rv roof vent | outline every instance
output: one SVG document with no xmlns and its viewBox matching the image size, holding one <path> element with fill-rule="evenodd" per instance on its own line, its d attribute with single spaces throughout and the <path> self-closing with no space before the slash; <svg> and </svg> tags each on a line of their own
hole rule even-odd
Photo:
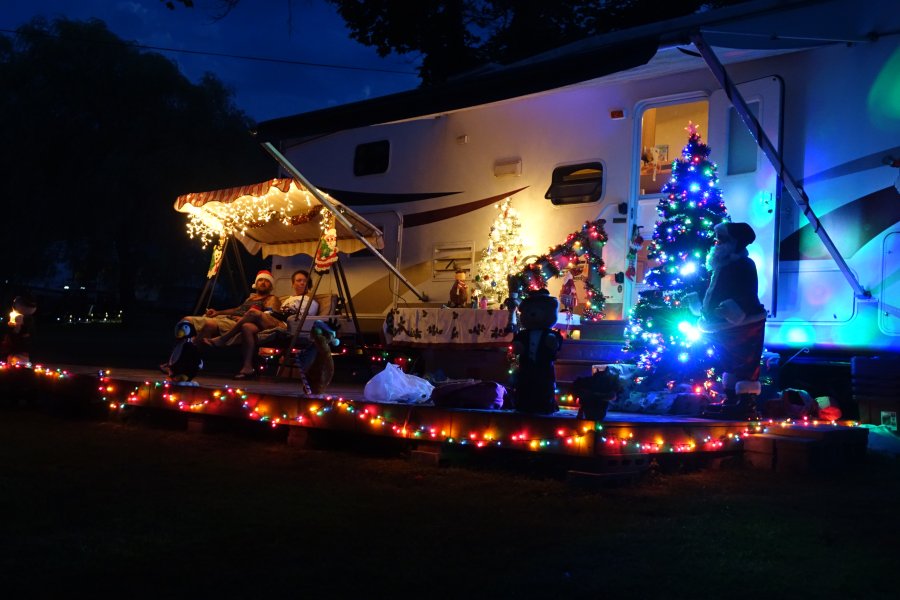
<svg viewBox="0 0 900 600">
<path fill-rule="evenodd" d="M 601 197 L 603 188 L 603 165 L 598 162 L 562 166 L 554 169 L 552 176 L 552 183 L 544 196 L 555 205 L 563 205 L 594 202 Z"/>
<path fill-rule="evenodd" d="M 511 176 L 520 176 L 522 172 L 522 159 L 517 157 L 513 158 L 499 159 L 495 161 L 493 169 L 494 175 L 496 177 Z"/>
</svg>

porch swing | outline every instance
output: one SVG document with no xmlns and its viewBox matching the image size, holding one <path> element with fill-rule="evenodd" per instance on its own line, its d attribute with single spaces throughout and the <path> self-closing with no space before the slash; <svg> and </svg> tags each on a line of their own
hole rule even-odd
<svg viewBox="0 0 900 600">
<path fill-rule="evenodd" d="M 245 279 L 236 240 L 252 255 L 262 252 L 262 257 L 308 255 L 314 259 L 310 275 L 312 291 L 308 294 L 320 304 L 314 320 L 308 320 L 309 302 L 292 332 L 290 341 L 281 357 L 279 375 L 293 371 L 291 353 L 301 335 L 307 335 L 315 320 L 338 319 L 341 334 L 352 333 L 357 344 L 363 345 L 362 334 L 345 273 L 336 252 L 352 253 L 366 248 L 418 297 L 425 298 L 378 250 L 384 248 L 383 233 L 363 217 L 338 201 L 329 197 L 307 181 L 269 142 L 263 146 L 292 177 L 277 178 L 254 184 L 211 191 L 185 194 L 176 198 L 175 209 L 189 216 L 188 234 L 199 239 L 205 246 L 217 240 L 205 287 L 198 299 L 194 314 L 209 302 L 222 265 L 227 256 L 234 262 L 241 278 Z M 320 283 L 330 275 L 334 278 L 336 292 L 325 298 L 316 298 Z M 271 331 L 263 331 L 259 335 L 264 341 Z M 330 245 L 331 252 L 323 253 L 324 248 Z"/>
</svg>

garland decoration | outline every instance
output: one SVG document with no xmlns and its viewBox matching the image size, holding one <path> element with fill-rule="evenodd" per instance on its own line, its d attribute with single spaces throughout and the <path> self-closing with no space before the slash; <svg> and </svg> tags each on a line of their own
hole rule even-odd
<svg viewBox="0 0 900 600">
<path fill-rule="evenodd" d="M 601 279 L 606 273 L 602 253 L 608 238 L 604 227 L 605 219 L 586 222 L 579 231 L 569 234 L 564 242 L 529 264 L 520 272 L 510 277 L 510 292 L 518 292 L 521 298 L 527 290 L 537 290 L 545 287 L 550 278 L 560 276 L 560 272 L 573 266 L 580 262 L 586 263 L 587 271 L 582 275 L 585 291 L 585 300 L 582 319 L 594 322 L 602 320 L 604 315 L 605 298 L 600 290 Z"/>
</svg>

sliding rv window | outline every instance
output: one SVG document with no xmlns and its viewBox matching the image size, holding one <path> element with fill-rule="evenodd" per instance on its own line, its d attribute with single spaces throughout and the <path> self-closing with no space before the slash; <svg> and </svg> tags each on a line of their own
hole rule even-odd
<svg viewBox="0 0 900 600">
<path fill-rule="evenodd" d="M 555 205 L 565 205 L 594 202 L 601 198 L 603 186 L 603 166 L 598 162 L 557 167 L 553 172 L 551 185 L 545 194 L 545 198 L 550 200 Z"/>
<path fill-rule="evenodd" d="M 353 171 L 355 176 L 364 176 L 384 173 L 388 170 L 390 151 L 390 144 L 388 140 L 380 140 L 380 141 L 365 143 L 356 146 L 354 157 Z"/>
</svg>

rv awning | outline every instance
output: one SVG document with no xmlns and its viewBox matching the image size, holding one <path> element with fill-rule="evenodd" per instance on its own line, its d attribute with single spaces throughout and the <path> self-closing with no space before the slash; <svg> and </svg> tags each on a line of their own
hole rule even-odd
<svg viewBox="0 0 900 600">
<path fill-rule="evenodd" d="M 291 179 L 278 178 L 254 184 L 204 192 L 189 193 L 178 197 L 175 203 L 175 209 L 190 216 L 189 231 L 201 237 L 216 235 L 231 235 L 242 243 L 251 255 L 261 251 L 264 258 L 272 255 L 289 256 L 300 254 L 315 255 L 321 233 L 321 210 L 328 210 L 312 193 Z M 366 247 L 360 238 L 364 238 L 375 248 L 383 248 L 383 236 L 380 230 L 352 210 L 335 199 L 328 200 L 347 219 L 353 230 L 344 225 L 340 219 L 335 219 L 339 251 L 351 253 Z"/>
</svg>

